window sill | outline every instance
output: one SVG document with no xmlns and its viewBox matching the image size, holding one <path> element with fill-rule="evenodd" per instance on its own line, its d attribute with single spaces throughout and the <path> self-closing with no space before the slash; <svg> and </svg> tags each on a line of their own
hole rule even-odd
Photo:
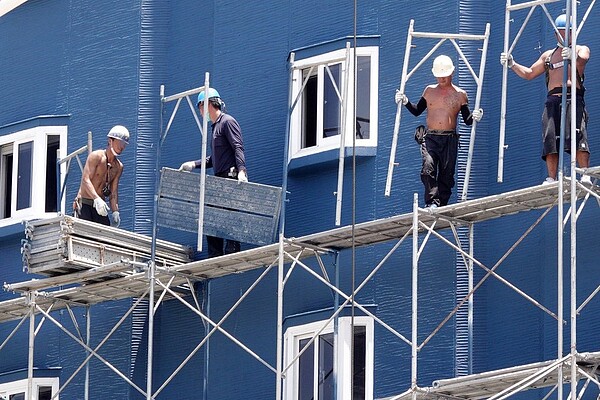
<svg viewBox="0 0 600 400">
<path fill-rule="evenodd" d="M 329 150 L 297 157 L 291 159 L 288 165 L 288 172 L 293 172 L 307 170 L 317 167 L 321 168 L 327 166 L 337 166 L 339 158 L 339 148 L 335 148 Z M 377 148 L 372 146 L 356 146 L 355 151 L 356 157 L 361 158 L 368 158 L 376 156 Z M 351 158 L 353 150 L 352 147 L 345 147 L 345 158 Z"/>
</svg>

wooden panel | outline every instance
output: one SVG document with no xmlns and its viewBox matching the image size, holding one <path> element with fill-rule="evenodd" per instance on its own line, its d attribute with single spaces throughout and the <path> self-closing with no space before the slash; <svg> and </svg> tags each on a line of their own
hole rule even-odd
<svg viewBox="0 0 600 400">
<path fill-rule="evenodd" d="M 250 182 L 240 184 L 235 180 L 206 175 L 204 224 L 203 228 L 206 235 L 236 240 L 243 242 L 262 245 L 272 243 L 275 238 L 280 210 L 281 188 Z M 164 168 L 161 172 L 157 225 L 196 233 L 198 224 L 198 205 L 200 194 L 200 174 Z"/>
</svg>

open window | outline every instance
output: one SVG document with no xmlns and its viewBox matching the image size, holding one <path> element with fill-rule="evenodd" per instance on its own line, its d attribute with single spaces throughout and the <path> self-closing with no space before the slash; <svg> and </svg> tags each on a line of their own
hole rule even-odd
<svg viewBox="0 0 600 400">
<path fill-rule="evenodd" d="M 368 317 L 341 317 L 339 320 L 337 340 L 334 331 L 333 323 L 329 323 L 322 331 L 324 321 L 316 322 L 289 328 L 285 334 L 285 365 L 291 364 L 284 381 L 285 400 L 339 400 L 351 398 L 355 400 L 373 400 L 373 320 Z"/>
<path fill-rule="evenodd" d="M 293 64 L 293 99 L 298 98 L 298 102 L 291 114 L 290 129 L 290 159 L 301 157 L 339 148 L 342 126 L 346 127 L 345 147 L 352 147 L 354 135 L 357 147 L 376 147 L 377 141 L 378 68 L 378 46 L 367 46 L 347 49 L 343 48 L 318 55 L 296 60 Z M 356 119 L 352 118 L 356 99 Z M 356 50 L 356 68 L 353 63 Z M 346 111 L 344 114 L 342 104 L 346 104 Z M 356 81 L 354 79 L 354 69 L 356 69 Z M 346 97 L 344 88 L 347 83 Z"/>
<path fill-rule="evenodd" d="M 0 384 L 0 400 L 51 400 L 55 394 L 54 400 L 59 400 L 59 396 L 57 395 L 59 388 L 59 378 L 33 378 L 33 391 L 32 396 L 28 396 L 27 390 L 28 386 L 28 380 L 26 379 Z"/>
<path fill-rule="evenodd" d="M 40 126 L 5 135 L 0 137 L 0 226 L 5 226 L 20 222 L 24 219 L 43 217 L 50 213 L 56 213 L 59 208 L 57 197 L 58 191 L 57 166 L 57 153 L 63 158 L 66 153 L 66 146 L 67 128 L 63 126 Z"/>
</svg>

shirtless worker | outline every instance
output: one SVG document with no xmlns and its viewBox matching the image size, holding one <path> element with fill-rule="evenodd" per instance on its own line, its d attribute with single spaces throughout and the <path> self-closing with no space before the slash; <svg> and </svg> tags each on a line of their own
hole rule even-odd
<svg viewBox="0 0 600 400">
<path fill-rule="evenodd" d="M 455 183 L 454 178 L 459 138 L 456 130 L 458 114 L 461 113 L 464 123 L 471 126 L 474 121 L 479 122 L 484 114 L 482 109 L 474 110 L 472 114 L 469 109 L 467 93 L 456 85 L 452 84 L 452 75 L 454 71 L 453 61 L 446 55 L 437 56 L 433 63 L 432 72 L 438 83 L 427 86 L 417 104 L 411 103 L 406 95 L 398 91 L 395 96 L 396 103 L 402 103 L 415 117 L 427 110 L 426 127 L 418 126 L 414 138 L 420 143 L 422 159 L 421 179 L 425 188 L 425 207 L 432 209 L 447 205 Z"/>
<path fill-rule="evenodd" d="M 118 202 L 118 184 L 123 171 L 123 163 L 117 158 L 129 143 L 129 131 L 124 126 L 116 125 L 107 133 L 108 143 L 106 150 L 96 150 L 89 154 L 84 167 L 80 188 L 73 204 L 73 209 L 78 217 L 82 219 L 107 225 L 111 225 L 108 215 L 109 210 L 112 210 L 112 225 L 118 227 L 120 223 L 120 218 Z M 110 207 L 106 204 L 105 198 L 109 199 Z"/>
<path fill-rule="evenodd" d="M 557 46 L 553 49 L 546 50 L 529 68 L 516 62 L 515 62 L 511 54 L 501 53 L 500 62 L 505 65 L 523 79 L 531 80 L 545 73 L 548 92 L 542 117 L 542 158 L 546 163 L 548 176 L 542 184 L 548 184 L 554 182 L 557 177 L 559 157 L 558 152 L 559 148 L 564 67 L 568 65 L 567 96 L 567 103 L 565 133 L 565 151 L 569 154 L 571 145 L 570 130 L 570 113 L 572 87 L 570 65 L 571 47 L 564 44 L 567 16 L 563 14 L 555 19 Z M 590 152 L 587 135 L 587 126 L 588 116 L 584 99 L 585 88 L 583 84 L 585 67 L 590 58 L 590 50 L 588 46 L 576 45 L 576 52 L 576 147 L 576 160 L 581 168 L 589 168 Z M 590 184 L 592 178 L 588 175 L 582 175 L 581 182 Z"/>
</svg>

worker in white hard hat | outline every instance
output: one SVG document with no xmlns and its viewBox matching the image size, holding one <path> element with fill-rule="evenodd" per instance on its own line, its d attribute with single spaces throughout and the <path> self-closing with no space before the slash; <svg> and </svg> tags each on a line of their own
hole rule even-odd
<svg viewBox="0 0 600 400">
<path fill-rule="evenodd" d="M 208 88 L 206 96 L 204 90 L 198 94 L 197 105 L 203 118 L 208 118 L 212 125 L 211 155 L 204 161 L 207 168 L 213 168 L 215 176 L 237 180 L 240 184 L 248 181 L 241 127 L 234 117 L 224 112 L 224 103 L 216 89 Z M 208 257 L 214 257 L 241 251 L 240 242 L 207 235 Z M 179 171 L 191 171 L 196 168 L 202 168 L 203 159 L 188 161 L 181 164 Z M 208 114 L 205 116 L 204 101 L 208 101 Z"/>
<path fill-rule="evenodd" d="M 472 125 L 474 121 L 480 121 L 483 115 L 483 109 L 474 110 L 471 114 L 468 104 L 468 97 L 466 92 L 452 83 L 452 76 L 455 68 L 451 58 L 443 54 L 434 59 L 432 72 L 438 83 L 426 87 L 419 101 L 415 104 L 410 102 L 405 94 L 397 91 L 395 97 L 396 103 L 402 103 L 413 115 L 418 116 L 427 110 L 426 127 L 422 125 L 417 128 L 415 134 L 415 139 L 420 145 L 422 160 L 421 179 L 425 188 L 425 207 L 432 209 L 448 204 L 455 182 L 454 178 L 459 139 L 456 129 L 459 112 L 465 124 Z"/>
<path fill-rule="evenodd" d="M 120 217 L 118 201 L 118 184 L 123 171 L 123 163 L 117 158 L 129 143 L 129 131 L 123 125 L 116 125 L 107 133 L 108 143 L 106 149 L 93 151 L 87 158 L 83 172 L 79 191 L 73 203 L 73 209 L 77 217 L 90 221 L 117 227 L 120 225 Z M 111 218 L 107 217 L 111 211 Z M 110 205 L 106 204 L 107 198 Z"/>
<path fill-rule="evenodd" d="M 547 88 L 548 92 L 542 117 L 542 158 L 546 163 L 548 176 L 541 184 L 548 184 L 553 182 L 557 179 L 560 142 L 560 132 L 564 68 L 566 64 L 568 69 L 567 88 L 566 132 L 564 146 L 565 152 L 570 153 L 571 136 L 570 131 L 570 112 L 572 85 L 570 67 L 572 47 L 564 44 L 567 21 L 566 15 L 562 14 L 555 19 L 557 46 L 542 53 L 529 68 L 514 61 L 512 54 L 501 53 L 500 60 L 501 64 L 505 65 L 523 79 L 530 80 L 545 74 Z M 576 142 L 576 160 L 581 168 L 588 168 L 590 155 L 587 133 L 588 114 L 586 108 L 584 98 L 585 89 L 584 84 L 584 74 L 585 68 L 590 58 L 590 50 L 588 46 L 582 45 L 577 45 L 575 50 L 576 60 Z M 582 183 L 591 184 L 591 176 L 583 175 L 581 179 Z"/>
</svg>

